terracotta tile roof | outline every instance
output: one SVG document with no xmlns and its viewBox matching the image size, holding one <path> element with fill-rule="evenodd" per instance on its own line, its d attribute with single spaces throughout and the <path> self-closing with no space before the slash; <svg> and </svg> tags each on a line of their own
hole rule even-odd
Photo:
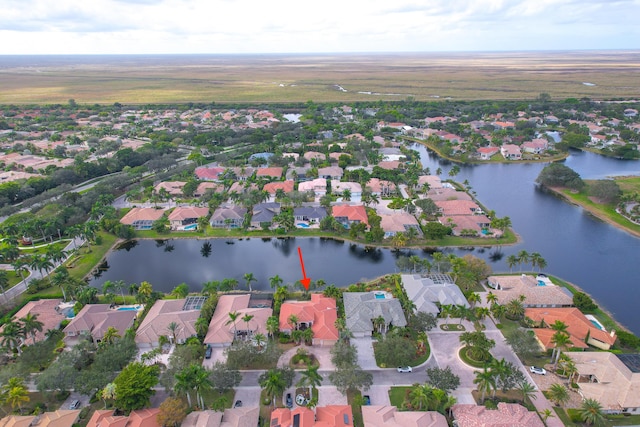
<svg viewBox="0 0 640 427">
<path fill-rule="evenodd" d="M 299 415 L 297 427 L 344 427 L 353 425 L 353 419 L 352 410 L 349 405 L 330 405 L 323 407 L 316 407 L 316 413 L 305 407 L 297 407 L 291 410 L 286 408 L 278 408 L 271 412 L 270 427 L 289 427 L 294 425 L 294 416 Z M 346 415 L 348 423 L 345 423 L 345 415 Z"/>
<path fill-rule="evenodd" d="M 0 419 L 0 427 L 28 427 L 32 426 L 45 427 L 72 427 L 79 417 L 80 410 L 58 410 L 54 412 L 45 412 L 38 416 L 18 416 L 12 415 Z"/>
<path fill-rule="evenodd" d="M 298 318 L 299 322 L 313 322 L 311 328 L 314 333 L 314 339 L 325 340 L 337 340 L 339 336 L 335 324 L 337 317 L 336 300 L 329 297 L 325 297 L 321 294 L 311 294 L 311 301 L 288 301 L 282 304 L 279 318 L 281 330 L 291 330 L 291 326 L 288 322 L 289 317 L 293 314 Z"/>
<path fill-rule="evenodd" d="M 138 311 L 118 310 L 111 309 L 109 304 L 86 304 L 64 329 L 65 334 L 73 333 L 76 335 L 83 332 L 89 332 L 94 339 L 101 339 L 109 327 L 113 327 L 117 330 L 119 335 L 123 336 L 128 328 L 132 326 Z"/>
<path fill-rule="evenodd" d="M 386 232 L 406 232 L 408 226 L 413 226 L 420 233 L 419 223 L 414 216 L 408 213 L 404 212 L 389 214 L 380 214 L 381 220 L 380 227 Z"/>
<path fill-rule="evenodd" d="M 290 180 L 279 182 L 274 182 L 268 183 L 264 185 L 263 190 L 271 194 L 275 194 L 278 189 L 282 189 L 286 193 L 292 192 L 294 189 L 294 181 Z"/>
<path fill-rule="evenodd" d="M 567 331 L 575 348 L 587 348 L 585 341 L 588 336 L 610 346 L 614 344 L 616 339 L 615 331 L 612 334 L 597 328 L 578 308 L 573 307 L 569 308 L 527 308 L 524 314 L 538 324 L 543 321 L 547 326 L 552 324 L 556 321 L 561 321 L 568 325 Z M 538 328 L 534 330 L 539 340 L 547 349 L 552 348 L 551 338 L 556 331 L 548 328 Z"/>
<path fill-rule="evenodd" d="M 392 170 L 399 169 L 402 163 L 399 161 L 382 161 L 377 164 L 380 168 L 388 170 Z"/>
<path fill-rule="evenodd" d="M 465 215 L 473 215 L 476 211 L 480 211 L 481 209 L 475 202 L 468 200 L 442 200 L 440 201 L 435 201 L 435 203 L 440 210 L 442 214 L 446 216 Z"/>
<path fill-rule="evenodd" d="M 424 184 L 428 184 L 430 188 L 431 189 L 443 188 L 442 183 L 440 177 L 436 175 L 423 175 L 418 177 L 418 185 L 423 186 Z"/>
<path fill-rule="evenodd" d="M 543 423 L 536 412 L 529 411 L 519 404 L 510 404 L 499 402 L 496 410 L 489 410 L 484 407 L 471 404 L 457 404 L 452 407 L 452 413 L 459 427 L 544 427 Z"/>
<path fill-rule="evenodd" d="M 208 191 L 206 190 L 211 190 L 215 193 L 222 193 L 224 190 L 224 186 L 221 184 L 219 184 L 211 182 L 203 182 L 198 185 L 198 186 L 194 194 L 195 196 L 203 195 Z"/>
<path fill-rule="evenodd" d="M 179 196 L 183 195 L 183 188 L 186 182 L 176 181 L 165 181 L 167 182 L 162 182 L 158 184 L 154 187 L 154 191 L 158 194 L 163 187 L 169 194 L 175 196 Z"/>
<path fill-rule="evenodd" d="M 176 335 L 177 342 L 183 342 L 187 339 L 196 335 L 195 327 L 195 323 L 200 314 L 200 310 L 182 310 L 186 299 L 178 299 L 174 300 L 160 300 L 156 301 L 147 314 L 143 321 L 137 329 L 135 341 L 139 344 L 152 344 L 157 343 L 161 335 L 168 336 L 170 333 L 167 326 L 172 322 L 176 322 L 179 326 Z"/>
<path fill-rule="evenodd" d="M 364 424 L 368 427 L 448 427 L 446 418 L 442 414 L 432 411 L 397 411 L 396 406 L 374 406 L 362 406 L 362 413 Z"/>
<path fill-rule="evenodd" d="M 268 167 L 266 168 L 261 168 L 257 170 L 256 175 L 258 177 L 264 177 L 279 178 L 281 177 L 283 172 L 283 168 L 281 167 Z"/>
<path fill-rule="evenodd" d="M 35 342 L 43 341 L 46 337 L 46 332 L 51 329 L 58 329 L 60 325 L 61 321 L 65 319 L 65 315 L 56 310 L 57 306 L 63 301 L 60 299 L 44 299 L 36 301 L 31 301 L 26 304 L 12 317 L 17 320 L 18 320 L 30 313 L 37 316 L 38 321 L 43 323 L 42 331 L 37 331 L 35 335 Z M 24 342 L 29 345 L 33 342 L 33 338 L 29 335 Z M 0 332 L 4 330 L 4 326 L 0 328 Z"/>
<path fill-rule="evenodd" d="M 209 209 L 205 207 L 183 206 L 176 207 L 169 215 L 168 218 L 171 221 L 181 221 L 187 219 L 204 217 L 208 215 Z"/>
<path fill-rule="evenodd" d="M 514 299 L 518 299 L 520 295 L 524 295 L 525 299 L 524 303 L 525 307 L 540 305 L 553 306 L 573 306 L 573 299 L 571 293 L 563 287 L 555 286 L 539 286 L 534 276 L 522 275 L 494 276 L 490 276 L 487 280 L 490 286 L 494 288 L 493 293 L 497 296 L 499 304 L 505 304 Z M 496 289 L 500 286 L 501 290 Z"/>
<path fill-rule="evenodd" d="M 127 214 L 120 219 L 120 223 L 128 225 L 133 225 L 137 221 L 155 221 L 161 218 L 166 211 L 162 209 L 148 208 L 132 208 Z"/>
<path fill-rule="evenodd" d="M 224 173 L 225 169 L 220 167 L 200 167 L 195 169 L 195 174 L 198 179 L 209 180 L 216 180 L 219 178 L 220 174 Z"/>
<path fill-rule="evenodd" d="M 311 160 L 315 159 L 320 160 L 325 160 L 327 156 L 323 153 L 312 151 L 308 151 L 303 154 L 304 158 L 310 161 Z"/>
<path fill-rule="evenodd" d="M 384 191 L 393 192 L 396 190 L 396 186 L 392 181 L 381 180 L 377 178 L 372 178 L 367 182 L 366 187 L 373 193 L 380 193 Z"/>
<path fill-rule="evenodd" d="M 364 223 L 368 225 L 368 218 L 364 206 L 360 205 L 336 205 L 332 207 L 332 216 L 335 218 L 346 217 L 350 221 L 359 221 Z"/>
<path fill-rule="evenodd" d="M 223 295 L 220 297 L 213 316 L 210 322 L 207 334 L 204 340 L 205 343 L 210 344 L 227 345 L 233 342 L 234 329 L 243 330 L 247 328 L 251 329 L 254 334 L 261 333 L 267 336 L 266 322 L 273 312 L 271 308 L 249 308 L 250 298 L 249 294 L 241 295 Z M 235 328 L 233 323 L 228 323 L 230 319 L 229 312 L 238 312 L 239 316 L 235 323 Z M 245 315 L 250 315 L 254 316 L 248 325 L 240 319 Z"/>
<path fill-rule="evenodd" d="M 427 193 L 427 197 L 434 201 L 459 200 L 463 200 L 472 201 L 471 196 L 467 193 L 463 191 L 458 191 L 454 189 L 446 187 L 439 188 L 430 188 Z"/>
</svg>

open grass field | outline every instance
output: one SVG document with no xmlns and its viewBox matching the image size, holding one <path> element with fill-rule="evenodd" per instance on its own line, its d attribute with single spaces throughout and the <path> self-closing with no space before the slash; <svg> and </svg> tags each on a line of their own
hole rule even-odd
<svg viewBox="0 0 640 427">
<path fill-rule="evenodd" d="M 36 56 L 0 56 L 0 104 L 32 104 L 65 103 L 71 98 L 80 103 L 158 103 L 209 102 L 227 103 L 248 102 L 343 102 L 389 100 L 402 100 L 411 96 L 416 100 L 532 99 L 544 92 L 557 99 L 589 97 L 593 99 L 630 98 L 640 99 L 640 51 L 560 51 L 554 52 L 363 54 L 287 55 L 256 55 Z"/>
</svg>

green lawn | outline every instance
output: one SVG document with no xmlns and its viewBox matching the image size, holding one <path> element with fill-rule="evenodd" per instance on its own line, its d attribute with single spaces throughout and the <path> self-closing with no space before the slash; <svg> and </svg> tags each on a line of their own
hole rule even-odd
<svg viewBox="0 0 640 427">
<path fill-rule="evenodd" d="M 76 254 L 75 254 L 65 263 L 71 276 L 78 279 L 83 279 L 101 262 L 117 240 L 118 238 L 114 235 L 109 233 L 101 232 L 97 234 L 102 240 L 100 245 L 92 244 L 89 248 L 86 244 L 80 248 Z"/>
<path fill-rule="evenodd" d="M 398 409 L 402 408 L 405 398 L 407 391 L 413 388 L 410 386 L 391 386 L 389 390 L 390 405 L 398 407 Z"/>
</svg>

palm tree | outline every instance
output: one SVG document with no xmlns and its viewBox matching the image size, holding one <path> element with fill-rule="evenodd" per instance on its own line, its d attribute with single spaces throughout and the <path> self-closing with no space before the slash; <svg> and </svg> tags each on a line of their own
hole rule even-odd
<svg viewBox="0 0 640 427">
<path fill-rule="evenodd" d="M 178 393 L 184 392 L 186 395 L 189 407 L 192 407 L 190 391 L 194 388 L 193 382 L 194 384 L 193 374 L 192 370 L 187 369 L 190 367 L 185 367 L 180 371 L 175 374 L 175 379 L 176 381 L 174 387 L 175 392 Z"/>
<path fill-rule="evenodd" d="M 534 252 L 530 255 L 530 261 L 532 265 L 532 268 L 538 267 L 539 271 L 546 266 L 546 262 L 540 253 Z"/>
<path fill-rule="evenodd" d="M 581 405 L 578 411 L 579 416 L 582 421 L 589 425 L 600 424 L 604 424 L 605 417 L 602 411 L 602 406 L 596 399 L 588 398 L 583 400 Z"/>
<path fill-rule="evenodd" d="M 506 258 L 506 262 L 509 268 L 510 268 L 510 272 L 513 272 L 513 267 L 517 264 L 519 263 L 518 259 L 519 258 L 514 255 L 510 255 Z"/>
<path fill-rule="evenodd" d="M 28 272 L 29 271 L 27 268 L 28 263 L 23 257 L 19 257 L 14 260 L 12 264 L 14 271 L 18 273 L 21 277 L 23 282 L 25 280 L 24 273 Z"/>
<path fill-rule="evenodd" d="M 199 403 L 201 410 L 205 408 L 204 400 L 202 394 L 202 393 L 210 390 L 213 388 L 213 384 L 210 378 L 209 373 L 206 368 L 201 365 L 192 364 L 190 366 L 191 372 L 191 376 L 193 379 L 193 385 L 196 392 L 196 397 Z"/>
<path fill-rule="evenodd" d="M 555 414 L 554 416 L 553 411 L 547 408 L 548 409 L 544 409 L 542 413 L 541 412 L 542 422 L 546 424 L 547 419 L 551 417 L 555 417 Z"/>
<path fill-rule="evenodd" d="M 297 330 L 298 326 L 299 318 L 294 314 L 292 314 L 288 317 L 287 322 L 291 327 L 291 330 Z"/>
<path fill-rule="evenodd" d="M 246 333 L 247 340 L 249 337 L 249 322 L 255 317 L 254 315 L 246 314 L 242 317 L 242 319 L 246 324 L 246 328 L 247 334 Z"/>
<path fill-rule="evenodd" d="M 521 250 L 517 255 L 518 262 L 520 265 L 520 271 L 522 271 L 522 264 L 526 264 L 530 262 L 530 257 L 529 253 L 525 250 Z"/>
<path fill-rule="evenodd" d="M 557 332 L 568 333 L 567 331 L 568 329 L 568 325 L 564 322 L 560 320 L 556 320 L 553 324 L 549 325 L 549 328 Z"/>
<path fill-rule="evenodd" d="M 263 349 L 266 343 L 266 338 L 264 334 L 260 333 L 256 333 L 253 338 L 255 344 L 260 350 Z"/>
<path fill-rule="evenodd" d="M 275 275 L 277 276 L 270 277 L 269 280 L 270 286 L 272 289 L 276 289 L 283 283 L 283 279 L 278 276 L 280 275 Z"/>
<path fill-rule="evenodd" d="M 177 344 L 177 333 L 179 329 L 179 324 L 173 321 L 167 325 L 167 330 L 170 332 L 172 340 L 171 344 Z"/>
<path fill-rule="evenodd" d="M 243 275 L 247 287 L 250 292 L 252 291 L 251 282 L 256 281 L 258 280 L 254 277 L 253 273 L 245 273 L 244 276 Z"/>
<path fill-rule="evenodd" d="M 475 371 L 476 376 L 472 383 L 477 384 L 478 389 L 482 394 L 481 398 L 481 402 L 484 402 L 486 392 L 496 389 L 496 383 L 494 373 L 485 367 L 482 371 Z"/>
<path fill-rule="evenodd" d="M 307 369 L 300 372 L 301 378 L 296 386 L 301 387 L 308 386 L 309 390 L 309 397 L 313 396 L 312 392 L 312 388 L 316 388 L 321 385 L 323 377 L 318 373 L 319 365 L 315 366 L 308 364 Z"/>
<path fill-rule="evenodd" d="M 286 383 L 282 376 L 282 372 L 278 370 L 272 369 L 267 371 L 266 375 L 259 384 L 262 387 L 266 394 L 268 396 L 272 399 L 272 403 L 275 408 L 275 400 L 276 396 L 281 395 L 284 391 L 286 387 Z"/>
<path fill-rule="evenodd" d="M 481 298 L 479 294 L 475 292 L 471 292 L 467 298 L 467 300 L 471 306 L 471 307 L 475 307 L 476 304 L 481 302 Z"/>
<path fill-rule="evenodd" d="M 121 336 L 116 328 L 112 326 L 109 326 L 105 332 L 102 339 L 101 344 L 105 345 L 109 345 L 110 344 L 116 339 L 121 337 Z"/>
<path fill-rule="evenodd" d="M 48 276 L 49 270 L 53 268 L 53 264 L 50 259 L 43 255 L 38 254 L 34 254 L 31 259 L 29 263 L 29 267 L 33 269 L 37 269 L 41 276 L 44 277 L 46 276 L 42 274 L 43 269 Z M 48 280 L 51 280 L 50 276 Z"/>
<path fill-rule="evenodd" d="M 143 301 L 147 301 L 151 296 L 153 292 L 152 286 L 151 283 L 147 282 L 148 281 L 143 281 L 142 283 L 141 281 L 138 291 L 138 295 L 142 300 Z"/>
<path fill-rule="evenodd" d="M 18 319 L 22 324 L 22 329 L 25 336 L 30 335 L 33 341 L 34 345 L 36 341 L 36 336 L 37 332 L 42 332 L 44 324 L 38 320 L 38 314 L 26 313 L 25 317 Z"/>
<path fill-rule="evenodd" d="M 558 360 L 562 349 L 566 348 L 571 342 L 571 339 L 569 335 L 563 332 L 557 332 L 552 336 L 551 341 L 554 345 L 554 350 L 552 356 L 552 358 L 555 352 L 554 370 L 557 366 Z"/>
<path fill-rule="evenodd" d="M 267 319 L 266 326 L 266 328 L 268 333 L 271 338 L 275 338 L 276 333 L 279 331 L 279 320 L 277 316 L 272 316 Z"/>
<path fill-rule="evenodd" d="M 233 324 L 234 330 L 234 341 L 237 335 L 236 322 L 240 315 L 237 311 L 233 311 L 235 312 L 230 312 L 228 313 L 229 319 L 225 324 L 226 325 Z"/>
<path fill-rule="evenodd" d="M 10 321 L 5 324 L 3 329 L 0 335 L 0 341 L 1 345 L 9 350 L 17 349 L 18 354 L 21 354 L 21 346 L 23 338 L 23 331 L 22 327 L 19 322 L 14 321 Z"/>
<path fill-rule="evenodd" d="M 548 397 L 558 406 L 562 405 L 568 402 L 570 398 L 567 388 L 563 384 L 558 383 L 551 385 L 548 391 Z"/>
<path fill-rule="evenodd" d="M 22 411 L 22 404 L 30 401 L 30 399 L 28 390 L 24 383 L 24 379 L 20 377 L 14 377 L 9 379 L 7 383 L 2 388 L 2 394 L 4 394 L 4 399 L 14 410 L 17 406 L 21 413 Z"/>
<path fill-rule="evenodd" d="M 416 384 L 411 389 L 408 395 L 412 408 L 416 409 L 419 411 L 423 410 L 423 406 L 426 410 L 427 409 L 432 399 L 433 393 L 433 389 L 430 385 L 426 384 Z"/>
<path fill-rule="evenodd" d="M 523 398 L 523 402 L 526 403 L 527 398 L 530 401 L 537 398 L 536 394 L 536 390 L 534 386 L 530 383 L 528 381 L 524 380 L 518 384 L 518 389 L 522 394 Z"/>
<path fill-rule="evenodd" d="M 505 311 L 508 317 L 512 319 L 519 319 L 523 317 L 525 310 L 522 302 L 517 299 L 513 299 L 507 303 L 505 307 Z"/>
<path fill-rule="evenodd" d="M 104 404 L 104 409 L 108 408 L 107 407 L 107 400 L 112 400 L 116 398 L 116 387 L 114 383 L 108 383 L 100 392 L 100 396 L 103 400 Z"/>
</svg>

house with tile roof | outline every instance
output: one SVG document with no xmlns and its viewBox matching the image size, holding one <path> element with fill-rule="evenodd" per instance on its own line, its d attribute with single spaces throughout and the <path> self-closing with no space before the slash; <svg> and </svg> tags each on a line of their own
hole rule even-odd
<svg viewBox="0 0 640 427">
<path fill-rule="evenodd" d="M 190 337 L 196 336 L 195 323 L 200 314 L 200 309 L 191 309 L 185 305 L 186 299 L 176 299 L 174 300 L 160 300 L 156 301 L 147 314 L 137 330 L 135 340 L 138 348 L 143 349 L 156 348 L 159 344 L 159 336 L 166 336 L 171 341 L 173 341 L 172 333 L 168 327 L 173 322 L 177 323 L 175 338 L 178 344 L 182 344 Z"/>
<path fill-rule="evenodd" d="M 148 230 L 152 228 L 154 222 L 161 218 L 165 214 L 165 209 L 147 208 L 140 208 L 134 207 L 120 219 L 120 223 L 126 225 L 130 225 L 137 230 Z"/>
<path fill-rule="evenodd" d="M 387 197 L 396 192 L 396 186 L 392 181 L 381 180 L 377 178 L 371 178 L 366 185 L 366 189 L 368 190 L 373 194 L 380 197 Z"/>
<path fill-rule="evenodd" d="M 221 176 L 225 173 L 225 168 L 212 166 L 214 167 L 202 166 L 204 167 L 199 167 L 195 169 L 194 174 L 198 180 L 207 181 L 217 181 L 221 180 Z"/>
<path fill-rule="evenodd" d="M 521 295 L 525 297 L 523 304 L 525 308 L 530 307 L 573 307 L 573 296 L 566 288 L 555 285 L 548 280 L 539 280 L 532 276 L 524 274 L 520 275 L 492 276 L 487 277 L 487 285 L 491 288 L 493 288 L 492 293 L 496 295 L 499 304 L 503 305 L 514 299 L 519 299 Z"/>
<path fill-rule="evenodd" d="M 583 398 L 595 399 L 601 404 L 605 412 L 614 413 L 621 413 L 640 414 L 640 354 L 616 354 L 609 352 L 586 352 L 566 352 L 565 354 L 575 363 L 578 375 L 576 382 L 578 386 L 578 391 Z"/>
<path fill-rule="evenodd" d="M 322 407 L 316 407 L 314 411 L 305 407 L 299 406 L 294 409 L 282 408 L 278 408 L 271 412 L 270 427 L 342 427 L 353 426 L 353 417 L 351 405 L 329 405 Z"/>
<path fill-rule="evenodd" d="M 236 338 L 249 339 L 259 333 L 267 336 L 266 322 L 273 312 L 271 308 L 258 308 L 250 306 L 250 294 L 244 294 L 240 295 L 224 295 L 220 296 L 213 316 L 210 322 L 207 334 L 203 343 L 216 347 L 223 347 L 230 346 Z M 229 315 L 232 311 L 239 314 L 235 322 L 231 322 Z M 248 323 L 241 320 L 245 316 L 253 316 Z"/>
<path fill-rule="evenodd" d="M 209 220 L 210 226 L 218 228 L 237 228 L 242 227 L 247 210 L 247 209 L 237 205 L 233 205 L 231 206 L 221 206 L 216 209 Z"/>
<path fill-rule="evenodd" d="M 186 182 L 178 181 L 166 181 L 158 184 L 154 187 L 154 193 L 159 194 L 164 189 L 167 193 L 173 197 L 183 197 L 183 188 Z"/>
<path fill-rule="evenodd" d="M 409 299 L 415 303 L 417 311 L 421 311 L 437 315 L 440 311 L 438 307 L 448 305 L 470 307 L 469 303 L 460 289 L 453 281 L 450 276 L 442 274 L 435 275 L 436 281 L 430 277 L 423 277 L 417 274 L 401 274 L 401 280 Z"/>
<path fill-rule="evenodd" d="M 282 176 L 283 172 L 283 168 L 281 167 L 269 167 L 265 168 L 261 168 L 257 169 L 256 173 L 256 177 L 259 178 L 276 179 L 280 179 Z"/>
<path fill-rule="evenodd" d="M 540 154 L 547 150 L 549 146 L 549 144 L 547 140 L 543 138 L 537 138 L 530 141 L 526 141 L 521 145 L 521 149 L 525 152 L 535 154 Z"/>
<path fill-rule="evenodd" d="M 271 226 L 273 219 L 276 215 L 280 214 L 281 208 L 280 203 L 270 202 L 261 203 L 254 205 L 250 225 L 254 228 L 261 228 L 264 224 Z"/>
<path fill-rule="evenodd" d="M 608 333 L 598 322 L 594 322 L 585 316 L 578 308 L 572 307 L 565 308 L 527 308 L 524 315 L 534 321 L 539 327 L 533 329 L 537 339 L 546 350 L 553 348 L 552 338 L 556 331 L 548 327 L 558 320 L 566 324 L 568 333 L 573 347 L 585 349 L 590 345 L 603 350 L 609 350 L 616 340 L 616 336 L 615 329 Z"/>
<path fill-rule="evenodd" d="M 486 147 L 481 147 L 477 149 L 477 152 L 481 160 L 490 160 L 492 156 L 493 156 L 499 152 L 500 152 L 500 148 L 493 146 L 490 146 Z"/>
<path fill-rule="evenodd" d="M 290 180 L 282 181 L 271 182 L 264 185 L 263 190 L 269 193 L 273 197 L 279 189 L 285 193 L 289 193 L 294 191 L 294 181 Z"/>
<path fill-rule="evenodd" d="M 224 185 L 218 183 L 212 182 L 201 182 L 197 187 L 194 193 L 194 197 L 200 197 L 204 196 L 207 192 L 214 193 L 224 193 Z"/>
<path fill-rule="evenodd" d="M 521 150 L 519 146 L 514 144 L 503 144 L 500 149 L 502 156 L 507 160 L 521 160 L 522 156 Z"/>
<path fill-rule="evenodd" d="M 362 187 L 359 183 L 355 182 L 350 182 L 346 181 L 344 182 L 335 180 L 331 180 L 331 190 L 334 195 L 341 196 L 344 191 L 347 190 L 350 192 L 350 202 L 358 203 L 361 201 L 362 191 Z"/>
<path fill-rule="evenodd" d="M 447 216 L 467 215 L 482 214 L 483 212 L 479 205 L 473 201 L 469 200 L 441 200 L 439 201 L 434 201 L 439 210 L 442 215 Z"/>
<path fill-rule="evenodd" d="M 295 207 L 293 211 L 293 216 L 296 221 L 304 221 L 310 224 L 314 224 L 318 223 L 327 216 L 327 212 L 324 207 L 314 206 L 303 206 L 301 207 Z"/>
<path fill-rule="evenodd" d="M 405 316 L 399 301 L 386 292 L 371 292 L 344 292 L 343 297 L 346 321 L 347 328 L 353 333 L 355 337 L 363 337 L 372 336 L 374 329 L 374 325 L 373 320 L 379 318 L 384 319 L 384 323 L 379 328 L 383 334 L 391 327 L 405 327 L 407 323 Z"/>
<path fill-rule="evenodd" d="M 281 306 L 279 319 L 281 332 L 291 333 L 293 327 L 289 322 L 290 316 L 294 315 L 299 320 L 295 328 L 301 330 L 311 328 L 313 332 L 313 345 L 317 345 L 322 346 L 335 344 L 339 337 L 338 331 L 335 325 L 337 314 L 336 302 L 334 298 L 326 297 L 321 294 L 313 293 L 310 301 L 285 301 Z"/>
<path fill-rule="evenodd" d="M 422 231 L 416 218 L 412 215 L 406 212 L 397 212 L 399 213 L 387 214 L 380 214 L 381 220 L 380 226 L 384 232 L 384 238 L 391 238 L 398 233 L 405 233 L 410 229 L 416 230 L 417 235 L 422 235 Z"/>
<path fill-rule="evenodd" d="M 459 200 L 463 200 L 472 201 L 471 196 L 467 193 L 463 191 L 458 191 L 452 188 L 446 187 L 436 188 L 429 189 L 427 193 L 427 197 L 431 199 L 435 202 L 436 201 Z"/>
<path fill-rule="evenodd" d="M 348 228 L 353 224 L 360 223 L 364 223 L 368 226 L 368 217 L 364 206 L 360 205 L 336 205 L 332 207 L 332 216 L 339 222 Z"/>
<path fill-rule="evenodd" d="M 328 166 L 330 167 L 318 168 L 318 174 L 319 178 L 327 179 L 332 180 L 337 180 L 337 181 L 341 180 L 344 173 L 343 169 L 338 166 Z"/>
<path fill-rule="evenodd" d="M 321 162 L 325 160 L 326 160 L 326 155 L 323 153 L 312 151 L 308 151 L 303 154 L 304 158 L 309 161 L 316 160 Z"/>
<path fill-rule="evenodd" d="M 320 197 L 325 195 L 327 191 L 327 180 L 322 178 L 317 178 L 315 179 L 299 183 L 298 188 L 298 192 L 305 192 L 312 191 L 316 197 Z"/>
<path fill-rule="evenodd" d="M 362 414 L 364 425 L 368 427 L 448 427 L 447 420 L 444 415 L 434 411 L 398 411 L 397 407 L 388 405 L 382 406 L 375 405 L 369 406 L 362 406 Z"/>
<path fill-rule="evenodd" d="M 452 234 L 458 236 L 465 235 L 488 236 L 495 237 L 497 233 L 501 233 L 501 230 L 493 230 L 492 234 L 487 233 L 491 225 L 491 221 L 486 215 L 457 215 L 453 216 L 443 215 L 437 218 L 439 222 L 444 225 L 452 228 Z"/>
<path fill-rule="evenodd" d="M 242 407 L 225 409 L 224 412 L 210 410 L 200 411 L 194 411 L 188 414 L 186 418 L 182 421 L 181 427 L 253 427 L 258 425 L 259 417 L 259 408 L 257 407 Z"/>
<path fill-rule="evenodd" d="M 163 427 L 157 421 L 157 417 L 160 411 L 160 408 L 151 408 L 131 411 L 128 416 L 122 415 L 114 415 L 114 410 L 96 410 L 88 422 L 86 427 Z"/>
<path fill-rule="evenodd" d="M 138 312 L 134 310 L 118 310 L 113 308 L 108 304 L 88 304 L 83 307 L 63 330 L 65 334 L 64 340 L 68 341 L 76 339 L 81 336 L 86 336 L 90 337 L 96 342 L 100 342 L 107 330 L 111 327 L 115 328 L 120 336 L 124 336 L 127 329 L 132 328 Z"/>
<path fill-rule="evenodd" d="M 421 186 L 428 185 L 429 189 L 436 189 L 443 188 L 443 185 L 441 180 L 439 176 L 435 175 L 422 175 L 418 177 L 418 186 L 423 187 Z"/>
<path fill-rule="evenodd" d="M 73 427 L 79 418 L 81 410 L 63 410 L 61 409 L 53 412 L 45 412 L 37 416 L 33 415 L 26 416 L 10 415 L 0 419 L 0 427 L 31 427 L 35 426 L 40 427 Z"/>
<path fill-rule="evenodd" d="M 185 206 L 178 206 L 168 216 L 170 226 L 172 230 L 191 230 L 195 231 L 197 228 L 197 222 L 199 218 L 206 217 L 209 213 L 209 209 L 205 207 Z"/>
<path fill-rule="evenodd" d="M 377 164 L 378 168 L 379 167 L 386 170 L 394 170 L 401 169 L 403 163 L 399 161 L 382 161 Z"/>
<path fill-rule="evenodd" d="M 382 157 L 383 161 L 398 161 L 406 159 L 406 155 L 402 153 L 400 149 L 395 147 L 383 147 L 378 150 Z"/>
<path fill-rule="evenodd" d="M 499 402 L 495 410 L 488 409 L 485 407 L 472 404 L 456 404 L 451 409 L 455 422 L 458 427 L 502 427 L 506 426 L 513 427 L 544 427 L 544 424 L 536 412 L 528 410 L 520 404 Z"/>
<path fill-rule="evenodd" d="M 42 299 L 40 300 L 27 302 L 19 311 L 14 314 L 13 319 L 18 320 L 30 314 L 37 317 L 38 321 L 42 322 L 42 331 L 36 331 L 34 336 L 29 335 L 24 340 L 24 344 L 28 345 L 32 344 L 35 337 L 35 342 L 39 342 L 46 339 L 46 332 L 49 330 L 58 330 L 62 321 L 67 317 L 57 308 L 62 301 L 61 299 Z M 0 334 L 4 329 L 4 325 L 0 327 Z"/>
</svg>

